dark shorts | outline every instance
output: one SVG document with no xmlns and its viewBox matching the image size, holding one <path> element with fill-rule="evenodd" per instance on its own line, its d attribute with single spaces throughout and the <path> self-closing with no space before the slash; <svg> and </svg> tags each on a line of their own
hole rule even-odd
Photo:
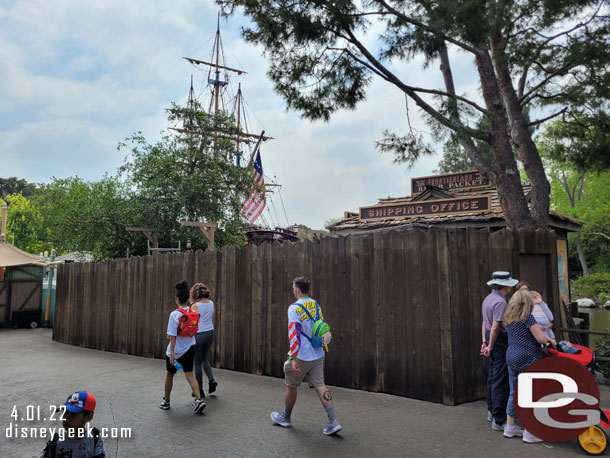
<svg viewBox="0 0 610 458">
<path fill-rule="evenodd" d="M 183 366 L 183 370 L 185 373 L 193 371 L 194 355 L 194 346 L 191 346 L 188 351 L 176 360 Z M 176 374 L 177 370 L 174 365 L 170 364 L 168 356 L 166 354 L 166 370 L 172 374 Z"/>
</svg>

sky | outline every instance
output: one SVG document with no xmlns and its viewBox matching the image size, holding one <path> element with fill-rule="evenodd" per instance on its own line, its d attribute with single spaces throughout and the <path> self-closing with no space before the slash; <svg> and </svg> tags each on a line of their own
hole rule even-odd
<svg viewBox="0 0 610 458">
<path fill-rule="evenodd" d="M 187 56 L 202 60 L 209 60 L 219 10 L 212 0 L 112 0 L 84 2 L 80 0 L 0 0 L 0 177 L 16 176 L 31 182 L 49 182 L 54 177 L 78 176 L 91 181 L 99 180 L 106 174 L 113 175 L 124 160 L 126 152 L 117 150 L 117 144 L 135 132 L 141 131 L 149 143 L 155 143 L 169 126 L 165 110 L 172 102 L 185 103 L 192 74 L 198 92 L 206 75 L 181 57 Z M 266 73 L 268 65 L 261 48 L 245 42 L 240 35 L 240 29 L 248 20 L 237 14 L 221 23 L 227 66 L 245 69 L 247 74 L 239 78 L 255 130 L 262 128 L 275 139 L 265 144 L 261 153 L 265 174 L 282 185 L 281 200 L 274 196 L 268 208 L 279 215 L 280 223 L 298 223 L 320 230 L 328 220 L 342 217 L 344 211 L 358 211 L 359 207 L 374 205 L 380 197 L 410 195 L 410 178 L 431 175 L 441 157 L 440 146 L 437 155 L 420 159 L 412 170 L 394 163 L 392 154 L 382 154 L 374 147 L 385 129 L 403 134 L 408 130 L 404 94 L 387 83 L 377 80 L 370 86 L 366 101 L 358 105 L 356 110 L 336 112 L 328 123 L 303 119 L 298 112 L 287 111 L 285 102 L 275 93 Z M 412 85 L 440 87 L 439 73 L 434 69 L 424 72 L 420 59 L 392 68 L 398 75 L 407 77 Z M 455 75 L 465 90 L 477 91 L 467 78 L 470 62 L 459 54 L 454 64 Z M 410 101 L 409 110 L 411 125 L 421 131 L 429 130 Z M 373 41 L 377 32 L 373 27 L 367 39 Z"/>
</svg>

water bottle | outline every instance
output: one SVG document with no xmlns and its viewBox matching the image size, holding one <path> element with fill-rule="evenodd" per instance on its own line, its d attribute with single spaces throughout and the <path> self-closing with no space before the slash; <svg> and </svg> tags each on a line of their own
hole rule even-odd
<svg viewBox="0 0 610 458">
<path fill-rule="evenodd" d="M 177 371 L 181 371 L 183 368 L 183 366 L 176 360 L 174 363 L 174 367 L 175 367 Z"/>
</svg>

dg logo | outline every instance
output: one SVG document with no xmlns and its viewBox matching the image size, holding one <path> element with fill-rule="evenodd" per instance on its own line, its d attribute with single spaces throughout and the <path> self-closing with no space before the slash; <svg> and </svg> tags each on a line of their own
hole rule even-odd
<svg viewBox="0 0 610 458">
<path fill-rule="evenodd" d="M 514 397 L 515 409 L 522 426 L 536 436 L 546 441 L 553 442 L 569 441 L 577 437 L 589 427 L 600 423 L 599 398 L 599 389 L 594 377 L 584 366 L 566 358 L 552 356 L 535 362 L 519 375 Z"/>
</svg>

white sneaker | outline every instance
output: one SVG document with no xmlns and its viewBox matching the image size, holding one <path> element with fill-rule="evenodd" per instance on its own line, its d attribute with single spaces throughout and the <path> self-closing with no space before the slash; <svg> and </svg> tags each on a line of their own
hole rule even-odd
<svg viewBox="0 0 610 458">
<path fill-rule="evenodd" d="M 290 420 L 291 419 L 286 419 L 283 414 L 283 413 L 276 412 L 272 412 L 271 415 L 271 419 L 277 424 L 284 427 L 290 427 L 292 426 Z"/>
<path fill-rule="evenodd" d="M 520 427 L 515 425 L 516 426 L 511 427 L 507 424 L 504 430 L 503 435 L 508 438 L 518 437 L 522 437 L 523 435 L 523 431 Z"/>
<path fill-rule="evenodd" d="M 335 419 L 333 423 L 329 423 L 323 430 L 323 434 L 328 435 L 326 436 L 331 435 L 336 433 L 342 430 L 342 426 L 339 424 L 337 420 L 336 421 Z"/>
<path fill-rule="evenodd" d="M 523 442 L 530 443 L 537 443 L 544 442 L 543 440 L 535 436 L 526 430 L 525 431 L 524 429 L 522 438 Z"/>
</svg>

